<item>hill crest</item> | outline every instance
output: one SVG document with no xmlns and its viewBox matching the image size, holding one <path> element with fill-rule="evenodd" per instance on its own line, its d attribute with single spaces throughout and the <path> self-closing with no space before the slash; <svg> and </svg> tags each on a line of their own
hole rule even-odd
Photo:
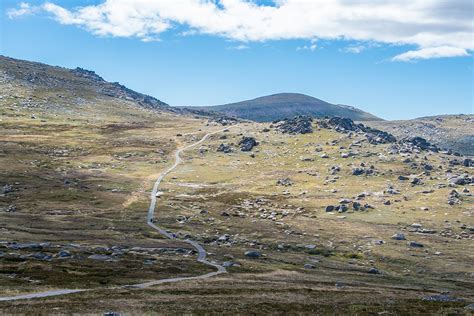
<svg viewBox="0 0 474 316">
<path fill-rule="evenodd" d="M 336 116 L 349 118 L 358 121 L 378 121 L 382 119 L 354 107 L 346 105 L 337 104 L 333 104 L 314 97 L 298 93 L 280 93 L 232 103 L 214 106 L 194 107 L 200 109 L 218 112 L 228 115 L 259 122 L 269 122 L 299 115 L 307 115 L 315 118 L 332 117 Z"/>
</svg>

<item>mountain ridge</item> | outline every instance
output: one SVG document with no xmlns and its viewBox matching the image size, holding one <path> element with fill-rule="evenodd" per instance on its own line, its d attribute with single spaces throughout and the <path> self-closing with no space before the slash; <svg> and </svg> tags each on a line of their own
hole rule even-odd
<svg viewBox="0 0 474 316">
<path fill-rule="evenodd" d="M 78 67 L 73 69 L 36 62 L 17 59 L 0 55 L 0 79 L 6 81 L 16 81 L 33 89 L 56 90 L 64 89 L 69 90 L 74 94 L 91 96 L 91 95 L 111 97 L 130 101 L 138 103 L 142 107 L 154 109 L 164 109 L 171 110 L 171 107 L 166 103 L 152 96 L 135 91 L 117 82 L 109 82 L 104 79 L 93 71 Z"/>
</svg>

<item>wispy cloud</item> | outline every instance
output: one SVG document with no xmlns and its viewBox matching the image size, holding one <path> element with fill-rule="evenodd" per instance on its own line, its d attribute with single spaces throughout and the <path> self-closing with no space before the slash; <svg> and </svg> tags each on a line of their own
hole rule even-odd
<svg viewBox="0 0 474 316">
<path fill-rule="evenodd" d="M 33 6 L 27 3 L 23 2 L 19 4 L 18 8 L 12 8 L 8 10 L 7 11 L 7 15 L 10 19 L 17 18 L 22 16 L 31 15 L 33 14 L 41 8 L 34 6 Z"/>
<path fill-rule="evenodd" d="M 22 2 L 18 8 L 9 10 L 7 14 L 11 18 L 34 13 L 39 8 L 50 15 L 60 23 L 82 27 L 94 34 L 101 36 L 134 37 L 144 40 L 155 39 L 161 34 L 177 26 L 188 28 L 191 33 L 214 35 L 243 42 L 292 39 L 352 40 L 363 43 L 375 43 L 416 46 L 418 50 L 406 52 L 392 59 L 396 61 L 407 61 L 411 59 L 464 56 L 474 49 L 472 16 L 474 15 L 471 0 L 310 0 L 274 0 L 274 5 L 260 5 L 251 0 L 105 0 L 100 4 L 68 9 L 48 1 L 37 8 Z M 361 53 L 366 46 L 362 44 L 360 46 L 348 47 L 346 52 Z M 313 43 L 299 48 L 304 49 L 315 50 L 317 45 Z"/>
<path fill-rule="evenodd" d="M 307 50 L 314 51 L 316 50 L 318 46 L 317 45 L 317 39 L 312 38 L 309 45 L 300 46 L 295 49 L 300 50 Z"/>
<path fill-rule="evenodd" d="M 469 53 L 465 49 L 461 48 L 446 46 L 442 46 L 438 47 L 435 47 L 422 49 L 413 51 L 409 51 L 398 55 L 392 58 L 392 61 L 401 61 L 403 62 L 416 60 L 421 59 L 427 59 L 448 57 L 452 57 L 469 56 Z"/>
<path fill-rule="evenodd" d="M 358 54 L 364 51 L 367 47 L 363 45 L 357 45 L 355 46 L 349 46 L 342 49 L 342 51 L 347 53 Z"/>
<path fill-rule="evenodd" d="M 228 47 L 228 49 L 237 50 L 245 50 L 250 48 L 249 46 L 244 44 L 240 44 L 240 45 Z"/>
</svg>

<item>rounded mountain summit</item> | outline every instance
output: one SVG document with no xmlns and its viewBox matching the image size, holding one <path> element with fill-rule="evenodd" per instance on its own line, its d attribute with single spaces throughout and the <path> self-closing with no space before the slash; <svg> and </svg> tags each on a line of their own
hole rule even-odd
<svg viewBox="0 0 474 316">
<path fill-rule="evenodd" d="M 259 122 L 269 122 L 299 115 L 305 115 L 317 118 L 326 117 L 324 116 L 332 117 L 336 116 L 349 118 L 355 121 L 378 121 L 382 119 L 371 114 L 351 106 L 336 104 L 332 104 L 316 98 L 307 95 L 295 93 L 280 93 L 239 102 L 213 106 L 208 106 L 192 107 L 192 109 L 198 109 L 222 113 L 226 115 Z"/>
</svg>

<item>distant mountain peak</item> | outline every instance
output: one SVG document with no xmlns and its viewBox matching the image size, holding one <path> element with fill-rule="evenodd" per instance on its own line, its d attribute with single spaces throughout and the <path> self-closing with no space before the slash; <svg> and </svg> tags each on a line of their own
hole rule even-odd
<svg viewBox="0 0 474 316">
<path fill-rule="evenodd" d="M 345 105 L 332 104 L 314 97 L 299 93 L 287 93 L 279 93 L 239 102 L 215 106 L 199 107 L 197 108 L 210 111 L 220 112 L 226 115 L 261 122 L 268 122 L 298 115 L 305 115 L 318 118 L 325 117 L 346 117 L 358 121 L 383 120 L 371 114 L 351 106 Z"/>
</svg>

